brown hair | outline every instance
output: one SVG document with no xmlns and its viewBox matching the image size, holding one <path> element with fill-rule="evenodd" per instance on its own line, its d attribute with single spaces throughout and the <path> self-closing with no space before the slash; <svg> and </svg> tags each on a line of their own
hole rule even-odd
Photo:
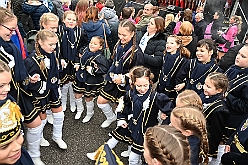
<svg viewBox="0 0 248 165">
<path fill-rule="evenodd" d="M 128 7 L 124 7 L 122 10 L 121 17 L 122 15 L 122 19 L 129 19 L 130 18 L 132 13 L 132 9 Z"/>
<path fill-rule="evenodd" d="M 183 21 L 181 25 L 180 24 L 179 33 L 180 34 L 183 36 L 191 36 L 193 31 L 193 27 L 191 23 L 188 21 Z"/>
<path fill-rule="evenodd" d="M 152 9 L 153 10 L 152 14 L 155 14 L 158 10 L 159 12 L 159 7 L 157 6 L 153 6 Z"/>
<path fill-rule="evenodd" d="M 136 46 L 136 27 L 133 23 L 133 22 L 127 19 L 122 20 L 119 24 L 119 27 L 125 27 L 128 32 L 133 33 L 134 33 L 133 40 L 133 44 L 131 54 L 130 63 L 128 64 L 131 64 L 135 54 Z M 113 60 L 114 55 L 113 53 L 112 58 Z"/>
<path fill-rule="evenodd" d="M 157 30 L 157 32 L 163 32 L 164 30 L 165 23 L 164 18 L 163 18 L 160 16 L 155 16 L 157 17 L 153 17 Z"/>
<path fill-rule="evenodd" d="M 152 80 L 154 77 L 153 73 L 150 71 L 151 70 L 143 66 L 137 66 L 135 67 L 133 68 L 135 69 L 131 69 L 129 73 L 130 73 L 131 87 L 132 88 L 134 87 L 134 83 L 135 83 L 137 78 L 146 77 L 148 77 L 148 79 L 150 83 L 151 84 L 152 84 Z"/>
<path fill-rule="evenodd" d="M 47 25 L 49 21 L 56 21 L 58 24 L 59 20 L 58 16 L 53 13 L 49 12 L 50 13 L 44 13 L 40 18 L 40 27 L 43 28 L 42 25 L 43 24 Z"/>
<path fill-rule="evenodd" d="M 79 0 L 76 6 L 75 11 L 75 12 L 78 16 L 78 26 L 82 26 L 82 23 L 85 18 L 86 9 L 89 7 L 89 1 L 87 0 Z"/>
<path fill-rule="evenodd" d="M 197 107 L 193 106 L 185 106 L 181 107 L 177 107 L 173 109 L 171 113 L 178 119 L 178 125 L 180 125 L 181 129 L 184 130 L 188 130 L 192 131 L 193 135 L 194 135 L 200 139 L 200 145 L 199 162 L 202 163 L 202 155 L 204 158 L 204 163 L 208 164 L 208 157 L 207 155 L 209 151 L 208 141 L 206 125 L 206 120 L 202 112 Z"/>
<path fill-rule="evenodd" d="M 91 20 L 95 22 L 98 20 L 99 20 L 98 15 L 98 8 L 94 6 L 89 6 L 91 7 L 87 8 L 85 18 L 84 22 L 85 20 L 85 22 L 89 22 L 89 20 Z"/>
<path fill-rule="evenodd" d="M 35 44 L 35 48 L 37 56 L 41 57 L 42 55 L 39 49 L 39 45 L 38 41 L 40 41 L 44 42 L 48 39 L 46 38 L 52 37 L 56 37 L 57 39 L 57 34 L 55 32 L 48 30 L 44 29 L 39 31 L 38 32 L 36 35 L 35 42 L 36 40 Z M 42 71 L 46 68 L 43 58 L 40 63 L 40 68 Z"/>
<path fill-rule="evenodd" d="M 193 20 L 192 14 L 192 11 L 189 9 L 185 9 L 184 12 L 183 21 L 189 21 L 191 24 Z"/>
<path fill-rule="evenodd" d="M 183 46 L 181 38 L 180 38 L 176 35 L 170 35 L 170 37 L 169 35 L 167 39 L 170 38 L 174 38 L 176 43 L 179 45 L 179 48 L 178 48 L 180 52 L 181 55 L 187 58 L 189 58 L 191 53 L 190 52 L 188 49 Z"/>
<path fill-rule="evenodd" d="M 227 76 L 222 73 L 218 72 L 211 72 L 207 77 L 209 78 L 211 82 L 215 87 L 217 89 L 222 89 L 222 92 L 221 93 L 225 94 L 228 88 L 229 82 Z"/>
<path fill-rule="evenodd" d="M 152 158 L 156 158 L 161 164 L 166 165 L 164 164 L 173 165 L 190 165 L 190 150 L 188 141 L 186 137 L 179 131 L 174 128 L 174 127 L 166 125 L 162 125 L 160 126 L 156 126 L 148 128 L 145 133 L 144 139 L 145 143 L 145 147 L 147 147 L 149 151 L 151 159 Z"/>
<path fill-rule="evenodd" d="M 198 108 L 200 109 L 198 110 L 202 110 L 203 106 L 202 105 L 202 101 L 198 94 L 193 90 L 184 90 L 184 91 L 180 93 L 177 97 L 177 99 L 181 100 L 179 101 L 186 105 L 190 106 L 194 106 Z"/>
<path fill-rule="evenodd" d="M 1 60 L 0 61 L 0 73 L 2 73 L 6 71 L 6 72 L 10 72 L 11 70 L 7 63 Z"/>
<path fill-rule="evenodd" d="M 102 46 L 103 48 L 104 44 L 104 39 L 99 36 L 94 36 L 91 38 L 95 38 L 99 40 L 100 46 Z"/>
<path fill-rule="evenodd" d="M 76 21 L 78 21 L 78 17 L 76 13 L 74 11 L 68 10 L 70 11 L 65 11 L 63 15 L 63 20 L 65 20 L 68 14 L 74 14 L 76 17 Z"/>
<path fill-rule="evenodd" d="M 14 20 L 12 19 L 17 19 L 17 17 L 11 12 L 5 8 L 1 7 L 0 8 L 0 24 L 4 24 L 5 23 Z"/>
<path fill-rule="evenodd" d="M 213 40 L 211 39 L 203 39 L 199 41 L 198 42 L 196 46 L 196 47 L 200 47 L 201 48 L 205 46 L 208 51 L 213 51 L 212 57 L 216 58 L 217 56 L 217 49 L 215 44 Z"/>
</svg>

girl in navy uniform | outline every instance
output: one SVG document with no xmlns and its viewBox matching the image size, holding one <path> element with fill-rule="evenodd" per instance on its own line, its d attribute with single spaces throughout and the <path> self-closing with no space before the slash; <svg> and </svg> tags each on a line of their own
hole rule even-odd
<svg viewBox="0 0 248 165">
<path fill-rule="evenodd" d="M 220 70 L 215 60 L 216 54 L 216 47 L 213 41 L 208 39 L 202 39 L 204 40 L 200 40 L 197 44 L 197 50 L 196 54 L 197 58 L 189 60 L 190 61 L 185 62 L 181 69 L 178 73 L 176 77 L 176 84 L 175 89 L 176 91 L 180 91 L 185 88 L 187 89 L 191 89 L 198 93 L 199 94 L 203 91 L 202 86 L 203 88 L 204 81 L 208 74 L 212 72 L 220 71 Z"/>
<path fill-rule="evenodd" d="M 118 142 L 120 141 L 131 144 L 131 152 L 129 156 L 129 165 L 137 165 L 142 163 L 141 156 L 143 153 L 143 146 L 144 138 L 143 136 L 147 128 L 151 127 L 158 124 L 157 118 L 159 110 L 166 112 L 167 110 L 171 111 L 171 101 L 166 95 L 158 93 L 152 90 L 152 83 L 153 75 L 149 69 L 142 66 L 138 67 L 135 67 L 130 74 L 131 90 L 127 91 L 124 97 L 124 105 L 120 106 L 123 108 L 117 113 L 118 119 L 118 128 L 111 132 L 112 137 L 107 143 L 111 149 L 115 147 Z M 95 153 L 88 153 L 87 156 L 91 159 Z"/>
<path fill-rule="evenodd" d="M 61 149 L 67 149 L 67 145 L 62 139 L 62 131 L 64 116 L 64 112 L 62 111 L 61 102 L 59 98 L 59 87 L 58 83 L 59 77 L 59 72 L 56 59 L 54 52 L 56 45 L 58 39 L 57 34 L 49 30 L 42 30 L 37 33 L 36 38 L 35 51 L 29 57 L 25 59 L 25 65 L 28 71 L 31 76 L 35 74 L 39 75 L 39 80 L 33 84 L 28 87 L 28 91 L 40 101 L 40 105 L 42 113 L 40 113 L 40 116 L 43 121 L 46 117 L 46 110 L 51 108 L 53 115 L 54 120 L 53 125 L 53 135 L 52 139 L 56 142 Z M 30 152 L 35 153 L 39 152 L 39 144 L 35 143 L 36 144 L 28 144 L 33 146 L 30 148 Z"/>
<path fill-rule="evenodd" d="M 83 120 L 82 122 L 85 123 L 89 121 L 93 115 L 94 113 L 94 105 L 93 98 L 99 94 L 99 90 L 103 87 L 104 83 L 104 79 L 103 75 L 107 73 L 108 69 L 108 62 L 104 55 L 103 54 L 102 49 L 104 45 L 104 39 L 98 36 L 94 36 L 91 40 L 88 47 L 83 50 L 82 55 L 80 62 L 79 70 L 76 73 L 76 79 L 73 84 L 73 89 L 75 94 L 76 102 L 79 107 L 83 107 L 82 98 L 83 94 L 84 95 L 86 102 L 87 112 L 86 116 Z M 75 117 L 76 119 L 80 117 L 83 109 L 78 108 L 77 113 Z"/>
<path fill-rule="evenodd" d="M 240 125 L 243 120 L 248 116 L 247 105 L 248 107 L 248 94 L 247 96 L 248 90 L 248 46 L 246 43 L 239 51 L 239 52 L 236 57 L 235 61 L 235 65 L 231 66 L 226 72 L 225 74 L 226 74 L 229 80 L 229 89 L 227 93 L 226 100 L 226 104 L 229 110 L 230 115 L 227 121 L 226 126 L 227 130 L 226 134 L 226 138 L 229 138 Z"/>
<path fill-rule="evenodd" d="M 24 118 L 24 122 L 27 127 L 27 131 L 26 136 L 28 150 L 32 148 L 32 147 L 36 145 L 29 145 L 35 143 L 40 144 L 40 139 L 43 126 L 40 119 L 39 114 L 40 107 L 38 106 L 39 102 L 31 93 L 27 91 L 27 87 L 33 83 L 37 82 L 38 76 L 35 74 L 31 76 L 28 73 L 24 65 L 22 57 L 18 49 L 10 40 L 12 33 L 14 33 L 17 26 L 17 18 L 5 8 L 0 8 L 0 59 L 7 63 L 11 69 L 12 78 L 10 84 L 11 88 L 9 93 L 17 102 L 21 109 L 21 112 Z M 40 152 L 31 153 L 30 151 L 30 155 L 35 163 L 44 164 L 40 159 Z"/>
<path fill-rule="evenodd" d="M 204 163 L 208 164 L 208 158 L 207 154 L 209 150 L 207 134 L 206 125 L 206 121 L 202 112 L 198 107 L 194 106 L 184 106 L 180 107 L 177 107 L 172 110 L 171 115 L 171 124 L 169 124 L 175 127 L 175 128 L 181 131 L 183 135 L 187 136 L 190 145 L 191 155 L 191 164 L 194 165 L 199 165 L 199 163 Z"/>
<path fill-rule="evenodd" d="M 224 134 L 226 121 L 229 115 L 229 112 L 224 101 L 224 96 L 227 90 L 228 86 L 228 79 L 224 74 L 216 72 L 211 72 L 207 77 L 205 81 L 205 83 L 203 87 L 204 92 L 199 96 L 201 97 L 203 104 L 203 112 L 205 116 L 207 122 L 207 126 L 209 143 L 209 151 L 208 156 L 212 158 L 212 160 L 210 160 L 209 164 L 213 165 L 218 164 L 220 163 L 220 159 L 224 151 L 223 139 L 222 139 Z"/>
<path fill-rule="evenodd" d="M 175 35 L 172 35 L 167 38 L 166 49 L 163 60 L 163 66 L 160 74 L 159 81 L 157 88 L 158 92 L 166 94 L 173 102 L 175 105 L 175 100 L 177 96 L 177 91 L 174 89 L 176 84 L 175 79 L 177 74 L 185 60 L 190 57 L 190 53 L 187 48 L 183 47 L 181 39 Z"/>
<path fill-rule="evenodd" d="M 246 118 L 242 123 L 238 129 L 236 131 L 230 138 L 226 143 L 225 152 L 221 158 L 221 163 L 224 165 L 243 165 L 247 163 L 248 155 L 248 118 Z"/>
<path fill-rule="evenodd" d="M 60 79 L 60 83 L 62 96 L 61 101 L 62 99 L 62 107 L 64 112 L 66 110 L 67 94 L 69 89 L 70 97 L 70 108 L 73 113 L 76 109 L 76 104 L 74 94 L 73 95 L 72 83 L 75 79 L 75 67 L 79 65 L 79 56 L 78 58 L 79 51 L 82 47 L 86 47 L 87 43 L 88 44 L 86 35 L 84 31 L 83 31 L 81 27 L 77 26 L 77 15 L 72 11 L 67 11 L 64 13 L 63 20 L 63 24 L 59 26 L 58 34 L 59 36 L 59 40 L 60 50 L 59 59 L 61 64 Z M 79 106 L 78 106 L 78 108 L 84 108 Z"/>
<path fill-rule="evenodd" d="M 102 90 L 100 90 L 100 94 L 98 97 L 97 104 L 99 108 L 103 111 L 107 119 L 102 123 L 101 127 L 104 128 L 108 127 L 112 122 L 116 120 L 116 116 L 113 112 L 111 106 L 109 105 L 109 101 L 116 103 L 120 97 L 125 95 L 126 89 L 129 85 L 128 74 L 129 70 L 134 66 L 143 65 L 144 63 L 144 58 L 143 54 L 139 48 L 136 44 L 136 27 L 130 20 L 126 20 L 126 19 L 121 21 L 119 25 L 118 32 L 119 40 L 114 49 L 114 53 L 110 60 L 111 65 L 109 70 L 106 76 L 106 83 Z"/>
<path fill-rule="evenodd" d="M 28 153 L 22 146 L 24 140 L 23 135 L 23 130 L 21 130 L 22 124 L 22 115 L 19 107 L 14 100 L 14 98 L 7 94 L 10 90 L 10 85 L 12 77 L 11 74 L 11 70 L 7 64 L 1 60 L 0 61 L 0 116 L 0 124 L 1 122 L 0 129 L 0 164 L 4 164 L 25 165 L 34 165 L 34 164 L 31 158 Z"/>
</svg>

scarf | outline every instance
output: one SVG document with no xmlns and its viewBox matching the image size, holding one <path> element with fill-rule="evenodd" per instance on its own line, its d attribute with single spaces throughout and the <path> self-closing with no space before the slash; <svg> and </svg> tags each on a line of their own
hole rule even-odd
<svg viewBox="0 0 248 165">
<path fill-rule="evenodd" d="M 16 46 L 10 41 L 7 42 L 5 41 L 0 37 L 0 46 L 2 46 L 6 52 L 14 57 L 15 64 L 14 69 L 14 73 L 12 73 L 13 79 L 18 82 L 22 82 L 24 80 L 28 77 L 28 73 L 24 65 L 24 64 L 21 53 L 20 52 Z"/>
<path fill-rule="evenodd" d="M 90 63 L 94 57 L 95 57 L 100 54 L 102 54 L 102 52 L 100 51 L 94 52 L 90 52 L 88 48 L 84 51 L 82 58 L 81 59 L 80 67 L 77 73 L 76 74 L 77 77 L 80 82 L 86 82 L 88 75 L 89 74 L 86 69 L 86 66 L 91 66 Z"/>
<path fill-rule="evenodd" d="M 50 54 L 46 52 L 39 46 L 40 53 L 44 56 L 50 59 L 50 68 L 48 72 L 47 79 L 47 84 L 46 86 L 47 90 L 50 89 L 54 89 L 58 88 L 59 73 L 57 65 L 56 58 L 54 52 Z"/>
<path fill-rule="evenodd" d="M 140 95 L 136 88 L 131 92 L 131 96 L 133 104 L 133 119 L 131 121 L 130 119 L 131 125 L 130 123 L 130 128 L 132 131 L 131 135 L 135 141 L 138 141 L 141 135 L 142 136 L 143 136 L 141 132 L 142 128 L 142 123 L 144 112 L 147 109 L 143 109 L 143 102 L 150 96 L 152 87 L 150 86 L 148 91 L 143 95 Z M 137 120 L 137 124 L 135 124 L 134 125 L 133 120 L 134 119 Z"/>
<path fill-rule="evenodd" d="M 225 74 L 228 78 L 229 81 L 235 79 L 238 75 L 247 74 L 248 74 L 248 68 L 241 68 L 235 65 L 230 66 L 229 68 L 225 73 Z"/>
<path fill-rule="evenodd" d="M 180 57 L 180 51 L 177 51 L 176 54 L 172 54 L 168 52 L 166 52 L 166 55 L 164 57 L 164 62 L 162 75 L 160 77 L 160 83 L 163 84 L 168 85 L 166 86 L 170 85 L 170 82 L 173 75 L 172 74 L 175 70 L 176 69 L 178 68 L 174 66 L 180 65 L 181 62 Z M 165 82 L 164 80 L 165 76 L 167 77 Z M 178 57 L 179 59 L 176 62 L 176 60 Z M 170 69 L 175 68 L 172 70 Z M 169 76 L 168 74 L 169 72 Z"/>
<path fill-rule="evenodd" d="M 112 79 L 110 75 L 112 73 L 117 74 L 121 74 L 123 71 L 123 63 L 125 60 L 126 59 L 130 56 L 131 52 L 132 51 L 128 51 L 131 50 L 133 42 L 133 40 L 131 39 L 128 44 L 123 47 L 122 46 L 120 43 L 118 44 L 115 56 L 114 57 L 113 62 L 106 76 L 106 80 L 108 81 L 112 81 Z M 115 64 L 118 63 L 118 65 Z"/>
<path fill-rule="evenodd" d="M 61 44 L 61 49 L 62 57 L 71 61 L 74 61 L 76 56 L 78 44 L 79 44 L 79 39 L 81 34 L 80 31 L 81 29 L 78 27 L 77 26 L 72 29 L 65 26 L 65 24 L 63 24 L 62 27 L 62 34 L 61 39 L 62 37 Z M 77 33 L 80 36 L 76 36 Z M 76 31 L 76 35 L 75 33 Z"/>
<path fill-rule="evenodd" d="M 209 104 L 214 102 L 215 101 L 223 98 L 223 93 L 219 93 L 213 96 L 207 96 L 202 92 L 200 95 L 200 97 L 202 101 L 203 104 Z"/>
</svg>

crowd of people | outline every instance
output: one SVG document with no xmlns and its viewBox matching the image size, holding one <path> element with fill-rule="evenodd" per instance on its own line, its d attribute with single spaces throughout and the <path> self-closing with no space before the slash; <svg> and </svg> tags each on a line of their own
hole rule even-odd
<svg viewBox="0 0 248 165">
<path fill-rule="evenodd" d="M 248 154 L 248 136 L 247 132 L 248 114 L 248 36 L 245 42 L 238 45 L 234 45 L 235 36 L 241 31 L 242 20 L 240 16 L 232 15 L 229 21 L 229 26 L 224 32 L 219 18 L 224 14 L 217 10 L 213 16 L 213 21 L 207 24 L 203 16 L 204 5 L 199 5 L 194 12 L 188 8 L 176 15 L 168 14 L 164 18 L 158 15 L 159 8 L 149 3 L 136 15 L 133 4 L 127 0 L 119 18 L 116 14 L 115 7 L 113 0 L 100 0 L 96 2 L 84 0 L 53 0 L 49 1 L 31 0 L 11 0 L 4 7 L 0 7 L 0 143 L 0 164 L 31 165 L 44 165 L 40 151 L 40 146 L 49 146 L 49 142 L 43 137 L 43 130 L 47 122 L 53 125 L 52 139 L 60 149 L 67 150 L 67 144 L 63 139 L 64 112 L 68 109 L 72 112 L 76 112 L 75 121 L 80 119 L 85 108 L 86 115 L 81 122 L 88 123 L 94 116 L 96 105 L 100 108 L 106 118 L 100 126 L 105 129 L 117 120 L 117 128 L 110 132 L 110 138 L 105 145 L 112 151 L 118 142 L 128 143 L 128 148 L 119 155 L 114 157 L 117 164 L 122 164 L 118 156 L 128 157 L 129 165 L 140 165 L 146 163 L 150 165 L 197 165 L 201 164 L 218 165 L 245 164 Z M 89 159 L 102 163 L 114 164 L 109 159 L 99 159 L 105 156 L 102 151 L 106 147 L 101 147 L 94 152 L 86 154 Z M 27 49 L 26 40 L 31 41 L 31 50 Z M 27 143 L 27 150 L 22 146 L 24 137 Z M 35 31 L 34 35 L 27 38 L 30 30 Z M 28 23 L 22 21 L 25 16 Z M 30 28 L 27 32 L 24 25 Z"/>
</svg>

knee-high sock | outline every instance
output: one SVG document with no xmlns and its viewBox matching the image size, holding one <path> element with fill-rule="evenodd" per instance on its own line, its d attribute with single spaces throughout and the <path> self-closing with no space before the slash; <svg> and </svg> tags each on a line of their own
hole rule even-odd
<svg viewBox="0 0 248 165">
<path fill-rule="evenodd" d="M 27 129 L 26 138 L 28 146 L 27 145 L 28 151 L 29 153 L 32 158 L 35 158 L 40 157 L 40 144 L 41 136 L 43 129 L 43 125 L 41 124 L 40 126 L 33 128 L 29 128 Z"/>
<path fill-rule="evenodd" d="M 129 165 L 140 165 L 142 161 L 141 159 L 141 155 L 138 154 L 133 152 L 132 150 L 129 156 Z"/>
<path fill-rule="evenodd" d="M 113 137 L 107 141 L 107 143 L 110 148 L 111 149 L 112 149 L 116 146 L 119 141 Z"/>
<path fill-rule="evenodd" d="M 108 121 L 108 119 L 112 119 L 115 115 L 112 110 L 112 108 L 109 103 L 103 104 L 99 104 L 97 103 L 98 106 L 101 110 L 102 108 L 102 110 L 105 115 L 107 119 Z"/>
<path fill-rule="evenodd" d="M 47 117 L 45 120 L 41 120 L 42 122 L 42 131 L 41 138 L 45 138 L 43 136 L 43 131 L 45 126 L 47 122 Z"/>
<path fill-rule="evenodd" d="M 70 105 L 75 107 L 76 102 L 75 104 L 75 98 L 72 85 L 72 82 L 69 82 L 69 87 L 70 101 Z"/>
<path fill-rule="evenodd" d="M 87 116 L 92 116 L 94 113 L 94 104 L 93 99 L 92 101 L 86 102 L 87 112 Z"/>
<path fill-rule="evenodd" d="M 62 108 L 64 109 L 65 108 L 66 110 L 67 96 L 68 91 L 69 87 L 69 84 L 64 84 L 61 88 L 61 93 L 62 97 L 61 95 Z"/>
<path fill-rule="evenodd" d="M 61 112 L 55 113 L 53 113 L 54 122 L 53 125 L 53 138 L 56 139 L 61 139 L 62 137 L 62 132 L 64 117 L 64 113 L 62 110 Z"/>
</svg>

